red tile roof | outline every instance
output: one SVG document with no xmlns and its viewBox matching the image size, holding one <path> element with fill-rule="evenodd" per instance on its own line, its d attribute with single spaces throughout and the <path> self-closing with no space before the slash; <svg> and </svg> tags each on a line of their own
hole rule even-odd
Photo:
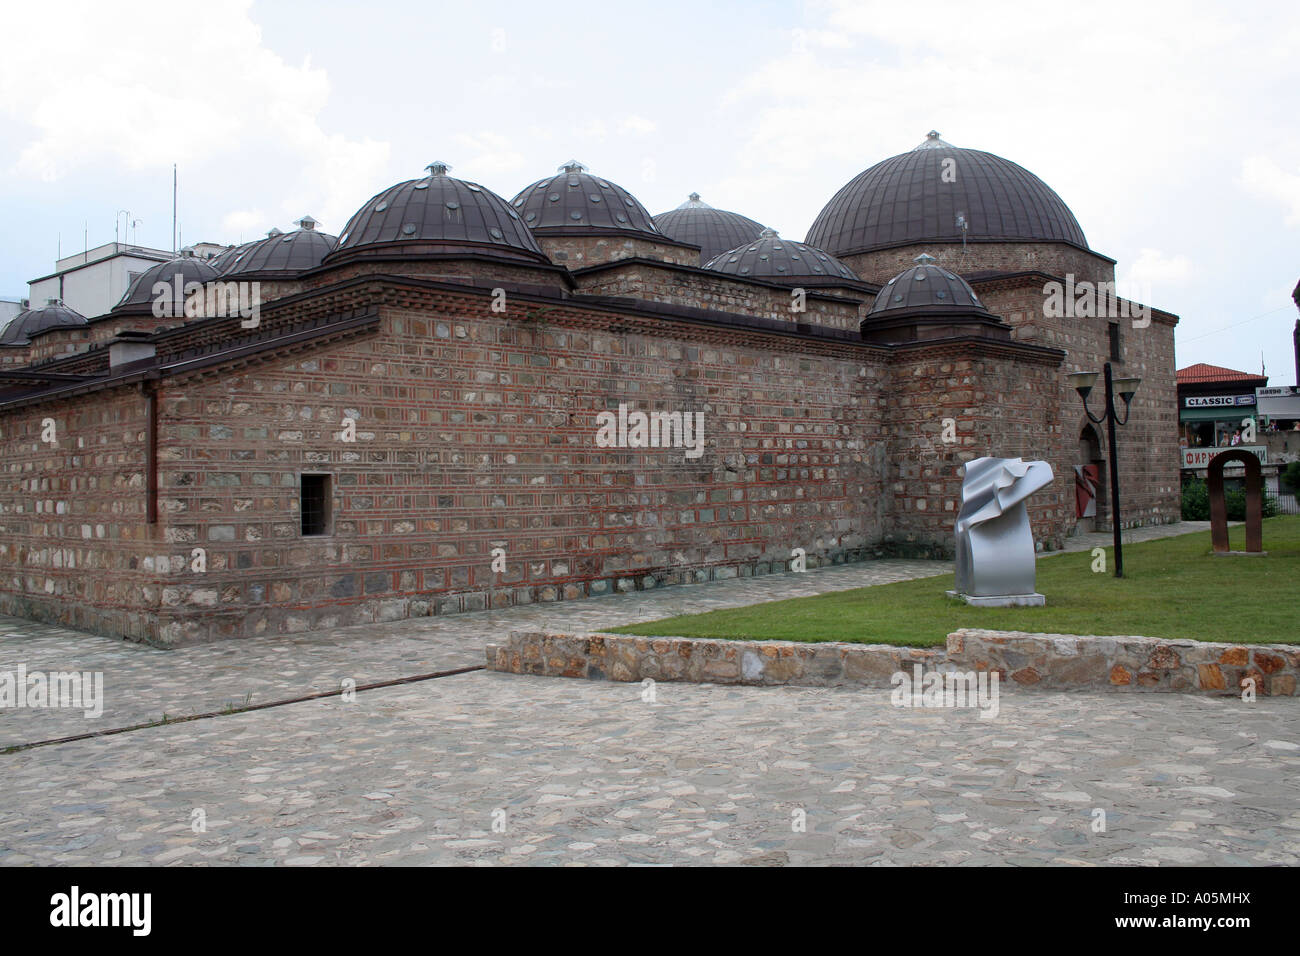
<svg viewBox="0 0 1300 956">
<path fill-rule="evenodd" d="M 1178 385 L 1226 382 L 1258 382 L 1261 386 L 1267 384 L 1267 376 L 1250 373 L 1204 363 L 1196 363 L 1186 368 L 1177 370 L 1176 379 Z"/>
</svg>

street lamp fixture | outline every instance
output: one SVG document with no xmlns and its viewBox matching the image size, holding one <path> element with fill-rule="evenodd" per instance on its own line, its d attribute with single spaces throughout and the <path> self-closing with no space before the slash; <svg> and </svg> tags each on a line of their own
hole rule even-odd
<svg viewBox="0 0 1300 956">
<path fill-rule="evenodd" d="M 1105 409 L 1101 417 L 1094 416 L 1088 406 L 1088 398 L 1099 374 L 1095 372 L 1077 372 L 1068 375 L 1068 381 L 1080 396 L 1088 419 L 1095 424 L 1103 424 L 1107 426 L 1114 554 L 1115 558 L 1115 578 L 1123 577 L 1119 489 L 1117 463 L 1116 425 L 1126 425 L 1131 412 L 1131 402 L 1140 385 L 1140 378 L 1132 377 L 1113 379 L 1111 363 L 1107 362 L 1104 366 Z M 1122 420 L 1116 408 L 1115 397 L 1116 392 L 1124 402 L 1125 410 Z"/>
</svg>

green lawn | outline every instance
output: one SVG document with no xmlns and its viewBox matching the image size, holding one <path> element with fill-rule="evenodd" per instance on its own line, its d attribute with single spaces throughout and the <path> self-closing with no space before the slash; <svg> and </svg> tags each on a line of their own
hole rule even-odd
<svg viewBox="0 0 1300 956">
<path fill-rule="evenodd" d="M 1209 531 L 1124 546 L 1125 579 L 1114 579 L 1112 549 L 1107 548 L 1107 573 L 1093 573 L 1091 552 L 1058 554 L 1038 560 L 1037 589 L 1048 598 L 1045 608 L 975 608 L 945 597 L 954 584 L 952 574 L 890 584 L 671 618 L 610 629 L 615 633 L 736 639 L 861 642 L 916 646 L 941 645 L 949 632 L 964 627 L 1080 634 L 1129 635 L 1254 643 L 1300 643 L 1300 516 L 1280 516 L 1263 522 L 1264 557 L 1212 557 Z M 1232 548 L 1244 550 L 1244 528 L 1238 525 L 1230 530 Z"/>
</svg>

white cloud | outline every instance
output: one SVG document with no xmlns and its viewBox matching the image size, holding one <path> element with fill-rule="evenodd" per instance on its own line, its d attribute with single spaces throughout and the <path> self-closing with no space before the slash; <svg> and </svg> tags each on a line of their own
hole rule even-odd
<svg viewBox="0 0 1300 956">
<path fill-rule="evenodd" d="M 51 182 L 97 167 L 107 179 L 114 169 L 138 172 L 165 169 L 180 164 L 182 188 L 225 186 L 245 194 L 260 187 L 280 190 L 273 200 L 279 216 L 293 216 L 310 207 L 328 225 L 348 216 L 388 162 L 389 144 L 367 138 L 356 139 L 324 130 L 320 118 L 331 93 L 328 76 L 307 61 L 295 68 L 263 45 L 260 28 L 250 18 L 251 0 L 212 0 L 204 3 L 143 0 L 125 10 L 105 3 L 29 4 L 6 8 L 6 35 L 28 39 L 8 45 L 0 63 L 0 110 L 31 126 L 31 136 L 9 173 Z M 269 161 L 290 172 L 282 176 L 266 173 Z M 243 214 L 232 209 L 233 223 Z"/>
<path fill-rule="evenodd" d="M 471 152 L 462 154 L 463 158 L 455 164 L 453 174 L 474 181 L 483 179 L 498 174 L 518 171 L 526 165 L 526 157 L 515 148 L 508 138 L 492 131 L 480 131 L 472 133 L 458 133 L 453 138 L 453 142 Z"/>
<path fill-rule="evenodd" d="M 1252 156 L 1242 161 L 1240 182 L 1249 191 L 1265 199 L 1279 203 L 1285 211 L 1285 221 L 1287 225 L 1300 225 L 1300 173 L 1282 169 L 1271 156 Z"/>
<path fill-rule="evenodd" d="M 221 227 L 226 234 L 232 237 L 232 242 L 241 237 L 243 241 L 259 238 L 273 226 L 277 225 L 261 208 L 234 210 L 226 214 L 221 221 Z"/>
<path fill-rule="evenodd" d="M 635 135 L 647 135 L 656 131 L 657 125 L 654 121 L 638 115 L 632 114 L 624 118 L 620 124 L 620 131 Z"/>
<path fill-rule="evenodd" d="M 1158 249 L 1150 248 L 1143 248 L 1127 269 L 1123 270 L 1123 276 L 1126 281 L 1138 283 L 1171 283 L 1184 280 L 1192 276 L 1192 262 L 1187 256 L 1179 254 L 1169 255 Z"/>
<path fill-rule="evenodd" d="M 724 105 L 755 109 L 755 119 L 726 181 L 750 195 L 779 197 L 784 208 L 759 213 L 807 226 L 837 186 L 868 165 L 916 146 L 933 127 L 954 145 L 988 150 L 1013 160 L 1043 177 L 1075 211 L 1086 233 L 1114 243 L 1110 224 L 1156 192 L 1192 192 L 1207 157 L 1222 154 L 1229 143 L 1275 143 L 1291 125 L 1280 114 L 1262 136 L 1242 103 L 1274 101 L 1265 92 L 1297 72 L 1293 53 L 1300 35 L 1295 18 L 1274 17 L 1261 9 L 1224 8 L 1205 2 L 1150 4 L 1100 0 L 1082 17 L 1076 7 L 1004 2 L 981 6 L 934 0 L 920 17 L 914 7 L 894 2 L 826 0 L 811 5 L 805 38 L 826 31 L 849 39 L 845 47 L 796 48 L 762 62 L 721 96 Z M 790 194 L 790 177 L 826 186 Z"/>
</svg>

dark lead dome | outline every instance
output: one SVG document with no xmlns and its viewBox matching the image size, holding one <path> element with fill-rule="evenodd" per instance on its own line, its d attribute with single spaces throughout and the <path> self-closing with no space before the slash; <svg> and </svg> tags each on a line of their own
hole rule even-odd
<svg viewBox="0 0 1300 956">
<path fill-rule="evenodd" d="M 964 233 L 958 217 L 966 223 L 965 238 L 968 242 L 993 241 L 1030 242 L 1060 241 L 1087 249 L 1087 241 L 1075 217 L 1058 195 L 1039 178 L 1011 161 L 983 151 L 952 147 L 932 131 L 920 147 L 871 166 L 840 189 L 817 217 L 807 235 L 806 241 L 840 257 L 893 246 L 935 241 L 961 243 Z"/>
<path fill-rule="evenodd" d="M 87 324 L 87 319 L 75 311 L 63 305 L 54 299 L 50 299 L 46 306 L 22 311 L 11 319 L 0 333 L 0 345 L 28 345 L 32 337 L 55 328 L 83 326 Z"/>
<path fill-rule="evenodd" d="M 123 297 L 111 311 L 152 311 L 155 299 L 154 286 L 159 283 L 165 283 L 169 290 L 164 301 L 172 304 L 163 306 L 163 314 L 170 316 L 184 316 L 184 285 L 193 282 L 203 284 L 217 278 L 218 273 L 209 262 L 186 255 L 156 265 L 143 272 L 129 287 Z M 178 277 L 181 295 L 177 296 L 176 291 Z"/>
<path fill-rule="evenodd" d="M 208 261 L 219 274 L 223 274 L 243 252 L 258 244 L 262 240 L 254 240 L 235 246 L 231 246 Z"/>
<path fill-rule="evenodd" d="M 782 283 L 788 281 L 798 284 L 839 284 L 847 280 L 853 282 L 860 281 L 855 273 L 833 256 L 804 243 L 782 239 L 772 229 L 764 229 L 757 240 L 719 255 L 703 266 L 707 269 L 727 274 Z"/>
<path fill-rule="evenodd" d="M 476 252 L 549 263 L 520 217 L 503 198 L 480 185 L 448 176 L 448 165 L 437 161 L 429 166 L 430 177 L 399 183 L 373 197 L 353 215 L 341 233 L 331 261 L 355 252 L 400 251 L 403 247 L 434 246 L 433 252 Z"/>
<path fill-rule="evenodd" d="M 310 215 L 298 221 L 299 229 L 286 234 L 275 231 L 265 239 L 243 246 L 222 255 L 232 256 L 220 265 L 213 263 L 223 277 L 232 279 L 243 276 L 266 275 L 281 277 L 300 273 L 319 266 L 326 255 L 334 249 L 337 242 L 335 237 L 315 230 L 316 222 Z"/>
<path fill-rule="evenodd" d="M 701 261 L 706 263 L 725 252 L 735 249 L 760 237 L 764 228 L 761 224 L 739 214 L 715 208 L 701 201 L 698 193 L 691 193 L 688 201 L 674 209 L 655 216 L 654 223 L 660 232 L 672 239 L 701 247 Z"/>
<path fill-rule="evenodd" d="M 986 309 L 969 285 L 958 275 L 938 266 L 935 258 L 924 253 L 916 258 L 916 265 L 891 279 L 881 288 L 872 307 L 867 314 L 866 319 L 891 317 L 897 315 L 937 314 L 957 311 L 987 313 Z"/>
<path fill-rule="evenodd" d="M 622 187 L 610 181 L 589 174 L 581 163 L 573 159 L 559 168 L 559 174 L 535 182 L 518 193 L 510 203 L 529 229 L 542 234 L 589 234 L 605 232 L 635 233 L 650 239 L 664 239 L 651 216 L 638 200 Z"/>
</svg>

